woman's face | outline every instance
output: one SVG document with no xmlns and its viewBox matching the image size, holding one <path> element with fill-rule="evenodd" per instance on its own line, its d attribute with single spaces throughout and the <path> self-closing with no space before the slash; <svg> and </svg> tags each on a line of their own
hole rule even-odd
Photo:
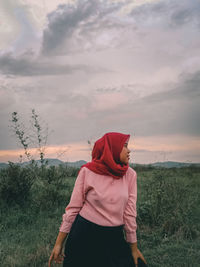
<svg viewBox="0 0 200 267">
<path fill-rule="evenodd" d="M 121 163 L 126 164 L 128 164 L 130 157 L 130 150 L 128 148 L 128 143 L 125 143 L 122 150 L 120 154 L 120 159 Z"/>
</svg>

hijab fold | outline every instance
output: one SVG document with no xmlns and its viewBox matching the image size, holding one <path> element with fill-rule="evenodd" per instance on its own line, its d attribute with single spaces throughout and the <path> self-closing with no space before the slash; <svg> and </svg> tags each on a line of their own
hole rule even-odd
<svg viewBox="0 0 200 267">
<path fill-rule="evenodd" d="M 92 171 L 98 174 L 111 176 L 114 178 L 118 179 L 124 176 L 129 166 L 120 162 L 120 154 L 122 150 L 125 143 L 129 141 L 130 135 L 119 133 L 113 132 L 109 132 L 111 133 L 106 133 L 103 137 L 97 140 L 94 145 L 92 152 L 92 161 L 82 166 L 82 167 L 86 167 Z"/>
</svg>

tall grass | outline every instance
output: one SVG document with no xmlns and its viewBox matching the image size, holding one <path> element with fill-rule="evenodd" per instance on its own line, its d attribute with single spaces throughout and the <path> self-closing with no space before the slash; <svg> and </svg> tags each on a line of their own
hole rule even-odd
<svg viewBox="0 0 200 267">
<path fill-rule="evenodd" d="M 189 178 L 183 176 L 179 177 L 178 173 L 171 171 L 167 171 L 164 169 L 158 169 L 152 172 L 150 178 L 146 179 L 143 185 L 143 199 L 139 202 L 138 211 L 138 220 L 140 225 L 148 226 L 152 228 L 158 226 L 164 237 L 165 236 L 177 235 L 176 237 L 180 236 L 184 238 L 191 239 L 196 236 L 198 231 L 194 225 L 192 225 L 193 219 L 193 211 L 195 207 L 198 202 L 199 195 L 198 193 L 194 194 L 194 190 L 191 185 L 191 181 Z"/>
</svg>

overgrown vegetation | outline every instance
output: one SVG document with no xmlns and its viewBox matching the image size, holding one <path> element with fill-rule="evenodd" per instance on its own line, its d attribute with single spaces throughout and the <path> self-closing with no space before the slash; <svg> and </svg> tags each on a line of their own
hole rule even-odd
<svg viewBox="0 0 200 267">
<path fill-rule="evenodd" d="M 47 266 L 48 258 L 56 237 L 65 207 L 69 201 L 71 193 L 78 170 L 67 166 L 61 165 L 57 167 L 53 166 L 39 166 L 33 161 L 29 166 L 21 167 L 16 164 L 10 163 L 8 168 L 0 170 L 0 203 L 1 207 L 0 226 L 0 266 L 36 266 L 38 267 Z M 138 244 L 148 261 L 149 265 L 153 267 L 160 266 L 164 267 L 171 266 L 200 266 L 200 226 L 199 222 L 200 214 L 200 198 L 199 194 L 200 184 L 200 168 L 188 168 L 159 169 L 149 168 L 151 169 L 137 170 L 138 178 L 138 200 L 137 205 L 138 215 L 137 219 L 138 225 L 137 236 L 138 234 Z"/>
<path fill-rule="evenodd" d="M 138 220 L 141 225 L 144 224 L 150 227 L 158 227 L 164 236 L 178 235 L 182 237 L 191 239 L 197 235 L 196 229 L 192 227 L 192 223 L 193 209 L 198 202 L 198 194 L 192 194 L 193 190 L 190 184 L 191 181 L 182 179 L 182 177 L 177 177 L 177 174 L 172 171 L 158 170 L 152 172 L 152 178 L 146 181 L 143 186 L 143 190 L 145 193 L 144 200 L 139 203 L 138 212 Z M 168 176 L 166 177 L 166 172 L 168 172 Z"/>
</svg>

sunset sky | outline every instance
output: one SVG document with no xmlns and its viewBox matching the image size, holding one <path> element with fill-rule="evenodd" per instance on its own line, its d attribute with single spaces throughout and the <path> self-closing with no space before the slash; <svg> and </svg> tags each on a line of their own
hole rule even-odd
<svg viewBox="0 0 200 267">
<path fill-rule="evenodd" d="M 11 113 L 17 111 L 27 130 L 31 129 L 29 122 L 33 108 L 39 116 L 43 129 L 48 123 L 49 133 L 46 151 L 46 157 L 59 159 L 64 161 L 89 160 L 93 143 L 105 133 L 110 131 L 121 132 L 130 134 L 131 162 L 138 163 L 149 163 L 161 161 L 200 162 L 200 0 L 127 0 L 122 1 L 114 0 L 70 0 L 1 0 L 0 7 L 0 162 L 18 161 L 23 151 L 11 129 Z M 35 155 L 35 148 L 30 151 Z"/>
</svg>

